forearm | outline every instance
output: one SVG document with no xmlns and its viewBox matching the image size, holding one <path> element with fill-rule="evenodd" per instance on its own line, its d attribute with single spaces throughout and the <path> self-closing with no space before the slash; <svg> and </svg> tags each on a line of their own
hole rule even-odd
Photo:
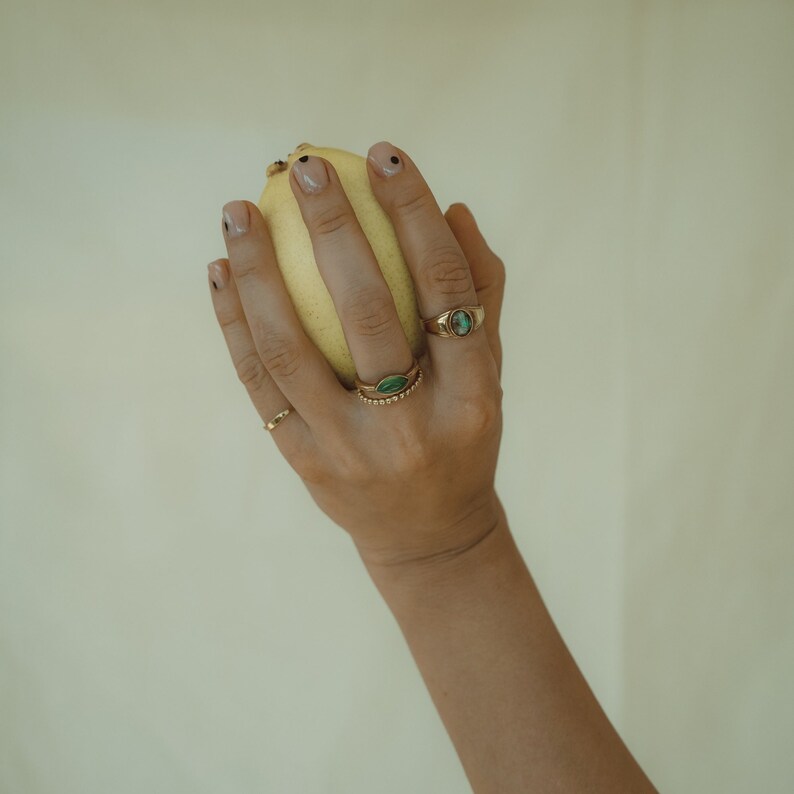
<svg viewBox="0 0 794 794">
<path fill-rule="evenodd" d="M 454 558 L 419 567 L 366 565 L 371 577 L 396 618 L 476 794 L 547 791 L 630 792 L 654 791 L 598 704 L 555 627 L 513 539 L 500 506 L 500 521 L 480 543 Z"/>
</svg>

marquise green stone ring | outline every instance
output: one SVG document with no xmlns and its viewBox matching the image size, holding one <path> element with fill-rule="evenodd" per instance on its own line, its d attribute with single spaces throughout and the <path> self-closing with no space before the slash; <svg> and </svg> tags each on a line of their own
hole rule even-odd
<svg viewBox="0 0 794 794">
<path fill-rule="evenodd" d="M 380 405 L 395 402 L 411 394 L 421 383 L 423 375 L 418 362 L 415 358 L 412 368 L 406 374 L 395 374 L 387 375 L 376 383 L 366 383 L 357 378 L 355 382 L 358 390 L 358 396 L 364 403 Z"/>
</svg>

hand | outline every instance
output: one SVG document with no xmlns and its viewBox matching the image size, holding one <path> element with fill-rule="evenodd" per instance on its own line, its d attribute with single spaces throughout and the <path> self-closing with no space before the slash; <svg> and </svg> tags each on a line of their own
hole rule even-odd
<svg viewBox="0 0 794 794">
<path fill-rule="evenodd" d="M 421 318 L 427 319 L 458 306 L 483 304 L 486 313 L 483 327 L 458 340 L 428 334 L 427 351 L 420 360 L 424 380 L 413 393 L 389 405 L 368 405 L 340 384 L 326 360 L 305 335 L 282 281 L 265 220 L 252 202 L 232 202 L 224 207 L 223 231 L 229 256 L 208 266 L 212 302 L 238 375 L 264 423 L 289 406 L 294 410 L 271 432 L 279 449 L 304 482 L 319 507 L 350 534 L 365 563 L 388 565 L 445 558 L 472 547 L 496 526 L 501 509 L 493 485 L 501 432 L 501 345 L 497 331 L 504 289 L 504 265 L 485 242 L 465 205 L 454 203 L 444 215 L 416 166 L 405 153 L 384 142 L 371 148 L 366 167 L 375 196 L 391 220 L 415 284 Z M 388 374 L 408 372 L 413 359 L 385 281 L 332 165 L 320 157 L 293 165 L 289 180 L 313 244 L 315 259 L 336 308 L 360 379 L 373 384 Z M 315 184 L 327 174 L 327 185 L 311 194 L 303 191 L 298 169 L 313 170 Z M 376 165 L 385 159 L 394 174 L 386 176 Z M 395 170 L 392 156 L 400 158 Z"/>
</svg>

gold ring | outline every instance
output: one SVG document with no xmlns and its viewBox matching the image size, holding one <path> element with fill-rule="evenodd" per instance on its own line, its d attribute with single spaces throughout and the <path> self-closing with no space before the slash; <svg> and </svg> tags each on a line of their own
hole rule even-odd
<svg viewBox="0 0 794 794">
<path fill-rule="evenodd" d="M 428 333 L 447 338 L 464 338 L 481 326 L 485 317 L 485 311 L 482 305 L 466 306 L 454 308 L 430 319 L 422 321 L 424 329 Z"/>
<path fill-rule="evenodd" d="M 271 431 L 276 427 L 290 414 L 291 410 L 290 408 L 286 408 L 278 414 L 263 427 L 269 431 Z"/>
<path fill-rule="evenodd" d="M 358 390 L 359 399 L 368 404 L 381 405 L 395 402 L 411 394 L 419 385 L 424 377 L 418 361 L 414 359 L 413 365 L 409 371 L 404 374 L 394 374 L 386 376 L 376 383 L 366 383 L 357 378 L 355 382 Z"/>
</svg>

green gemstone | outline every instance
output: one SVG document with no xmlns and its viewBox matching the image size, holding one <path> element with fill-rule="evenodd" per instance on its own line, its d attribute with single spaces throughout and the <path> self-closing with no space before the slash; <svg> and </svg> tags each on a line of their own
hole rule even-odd
<svg viewBox="0 0 794 794">
<path fill-rule="evenodd" d="M 462 337 L 468 335 L 472 329 L 472 319 L 468 312 L 461 310 L 457 310 L 451 315 L 450 324 L 452 332 L 457 336 Z"/>
<path fill-rule="evenodd" d="M 408 384 L 408 378 L 402 375 L 393 375 L 385 378 L 379 382 L 376 388 L 376 391 L 381 394 L 394 394 L 402 390 Z"/>
</svg>

